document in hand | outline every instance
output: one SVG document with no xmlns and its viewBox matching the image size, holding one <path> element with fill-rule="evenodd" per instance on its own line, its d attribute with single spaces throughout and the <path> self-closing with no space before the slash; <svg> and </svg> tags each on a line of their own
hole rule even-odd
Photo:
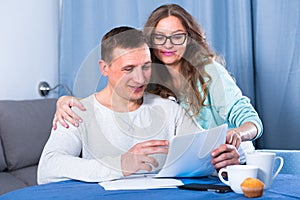
<svg viewBox="0 0 300 200">
<path fill-rule="evenodd" d="M 215 148 L 225 143 L 226 139 L 227 128 L 227 124 L 225 124 L 211 129 L 205 130 L 195 134 L 176 136 L 170 141 L 169 150 L 166 160 L 164 165 L 160 171 L 155 177 L 194 177 L 211 175 L 215 171 L 214 167 L 211 163 L 212 158 L 211 153 Z"/>
</svg>

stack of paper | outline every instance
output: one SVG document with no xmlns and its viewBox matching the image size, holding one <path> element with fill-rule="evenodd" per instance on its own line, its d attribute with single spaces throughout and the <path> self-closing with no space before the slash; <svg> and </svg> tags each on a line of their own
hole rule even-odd
<svg viewBox="0 0 300 200">
<path fill-rule="evenodd" d="M 100 185 L 106 190 L 128 190 L 145 189 L 166 188 L 174 188 L 178 186 L 183 184 L 180 180 L 168 178 L 153 178 L 153 175 L 134 175 L 129 177 L 121 179 L 110 181 L 100 182 L 99 185 Z"/>
</svg>

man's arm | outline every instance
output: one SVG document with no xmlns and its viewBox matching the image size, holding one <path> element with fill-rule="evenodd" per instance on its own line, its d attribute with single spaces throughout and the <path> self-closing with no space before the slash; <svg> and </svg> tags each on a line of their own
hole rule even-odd
<svg viewBox="0 0 300 200">
<path fill-rule="evenodd" d="M 78 131 L 76 127 L 71 127 L 67 129 L 59 125 L 57 131 L 52 131 L 51 135 L 42 153 L 38 168 L 38 184 L 67 180 L 71 179 L 78 180 L 89 182 L 98 182 L 122 177 L 122 174 L 119 169 L 113 169 L 105 166 L 101 164 L 100 160 L 95 159 L 91 156 L 87 155 L 88 158 L 79 158 L 82 149 L 81 140 Z M 120 157 L 118 158 L 113 158 L 118 161 L 116 162 L 120 161 Z"/>
</svg>

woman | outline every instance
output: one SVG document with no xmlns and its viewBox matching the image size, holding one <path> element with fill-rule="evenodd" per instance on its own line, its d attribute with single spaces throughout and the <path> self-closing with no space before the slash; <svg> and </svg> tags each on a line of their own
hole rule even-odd
<svg viewBox="0 0 300 200">
<path fill-rule="evenodd" d="M 190 115 L 194 117 L 201 126 L 206 129 L 227 123 L 229 127 L 226 139 L 228 146 L 220 148 L 212 154 L 213 158 L 212 161 L 217 169 L 232 164 L 237 164 L 234 154 L 227 153 L 232 151 L 232 146 L 234 146 L 239 150 L 241 163 L 245 163 L 245 152 L 250 152 L 254 150 L 253 141 L 262 135 L 262 123 L 257 113 L 251 104 L 248 98 L 242 95 L 241 91 L 224 67 L 216 61 L 216 56 L 210 49 L 206 41 L 204 34 L 199 25 L 196 21 L 188 12 L 178 5 L 174 4 L 167 4 L 159 7 L 152 12 L 143 28 L 151 50 L 153 64 L 152 73 L 152 82 L 148 88 L 149 92 L 161 95 L 162 97 L 176 99 L 187 111 Z M 69 108 L 75 106 L 84 109 L 78 100 L 71 97 L 61 97 L 57 104 L 57 110 L 52 124 L 55 130 L 57 121 L 67 127 L 65 120 L 77 126 L 81 119 Z"/>
</svg>

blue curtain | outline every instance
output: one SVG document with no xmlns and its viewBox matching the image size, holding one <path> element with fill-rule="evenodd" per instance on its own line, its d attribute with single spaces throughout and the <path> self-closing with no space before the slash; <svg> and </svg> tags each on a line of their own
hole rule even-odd
<svg viewBox="0 0 300 200">
<path fill-rule="evenodd" d="M 255 59 L 256 95 L 257 108 L 259 111 L 264 123 L 264 133 L 263 137 L 260 141 L 259 146 L 266 148 L 293 149 L 300 149 L 300 56 L 300 0 L 291 0 L 287 1 L 281 0 L 255 0 L 253 3 L 253 20 L 254 24 L 253 31 Z"/>
<path fill-rule="evenodd" d="M 75 96 L 83 97 L 88 95 L 103 87 L 106 83 L 103 77 L 99 78 L 100 74 L 97 62 L 99 54 L 99 45 L 102 35 L 112 28 L 121 25 L 126 25 L 138 28 L 142 28 L 148 17 L 153 10 L 159 6 L 166 3 L 176 3 L 182 6 L 190 12 L 199 22 L 207 34 L 207 39 L 211 44 L 212 48 L 220 55 L 224 57 L 226 61 L 228 70 L 235 76 L 244 93 L 255 102 L 253 85 L 254 85 L 252 53 L 251 16 L 250 2 L 233 0 L 225 1 L 212 0 L 174 1 L 163 1 L 159 0 L 153 1 L 131 0 L 78 0 L 74 1 L 70 0 L 64 0 L 62 7 L 62 23 L 61 40 L 60 63 L 60 82 L 66 84 L 73 92 Z M 65 91 L 61 91 L 61 95 L 66 94 Z"/>
<path fill-rule="evenodd" d="M 254 0 L 248 0 L 244 1 L 232 0 L 221 1 L 217 0 L 175 0 L 171 1 L 155 0 L 150 1 L 136 0 L 64 0 L 62 4 L 62 11 L 60 57 L 60 83 L 65 84 L 72 90 L 75 96 L 84 97 L 104 87 L 107 80 L 101 76 L 97 62 L 99 58 L 99 45 L 102 35 L 112 28 L 121 25 L 125 25 L 142 28 L 147 18 L 154 9 L 165 3 L 177 3 L 183 7 L 192 14 L 206 32 L 207 39 L 214 51 L 226 60 L 226 68 L 235 78 L 243 93 L 251 99 L 251 103 L 256 107 L 264 123 L 264 135 L 257 145 L 262 148 L 300 148 L 299 138 L 300 120 L 300 111 L 299 104 L 300 98 L 299 79 L 300 75 L 299 52 L 300 42 L 299 37 L 300 9 L 300 0 L 264 0 L 260 1 Z M 65 91 L 61 90 L 59 95 L 66 95 Z"/>
</svg>

